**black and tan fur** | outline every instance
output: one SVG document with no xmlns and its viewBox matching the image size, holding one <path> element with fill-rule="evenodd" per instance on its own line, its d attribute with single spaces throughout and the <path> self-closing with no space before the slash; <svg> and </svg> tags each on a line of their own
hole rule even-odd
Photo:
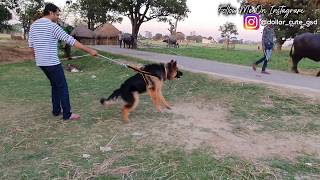
<svg viewBox="0 0 320 180">
<path fill-rule="evenodd" d="M 180 78 L 182 76 L 182 72 L 178 70 L 176 61 L 171 60 L 169 63 L 163 64 L 148 64 L 141 68 L 142 71 L 148 72 L 153 75 L 145 75 L 138 73 L 133 76 L 129 78 L 122 84 L 120 88 L 116 90 L 107 98 L 101 98 L 101 104 L 107 105 L 109 101 L 114 100 L 121 96 L 125 103 L 122 109 L 122 114 L 124 122 L 128 122 L 128 117 L 129 113 L 133 111 L 137 106 L 139 102 L 139 94 L 146 92 L 150 95 L 151 99 L 157 110 L 159 112 L 161 111 L 160 106 L 163 105 L 170 110 L 170 105 L 165 99 L 162 94 L 162 89 L 164 81 L 168 80 L 172 80 L 176 78 Z"/>
</svg>

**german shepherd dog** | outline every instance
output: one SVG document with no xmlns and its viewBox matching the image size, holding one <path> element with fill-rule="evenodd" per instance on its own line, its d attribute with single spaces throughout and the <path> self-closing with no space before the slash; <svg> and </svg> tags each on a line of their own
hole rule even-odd
<svg viewBox="0 0 320 180">
<path fill-rule="evenodd" d="M 122 109 L 123 122 L 127 123 L 129 119 L 128 117 L 129 113 L 133 111 L 137 106 L 139 102 L 139 94 L 143 93 L 147 91 L 150 96 L 152 101 L 156 108 L 158 112 L 161 112 L 160 105 L 164 105 L 167 109 L 171 109 L 170 105 L 165 99 L 162 94 L 162 89 L 164 81 L 169 80 L 174 80 L 175 78 L 179 78 L 184 74 L 178 70 L 176 61 L 171 60 L 169 63 L 163 64 L 150 64 L 143 66 L 140 70 L 149 74 L 147 75 L 143 73 L 138 73 L 133 76 L 129 78 L 121 85 L 119 89 L 115 90 L 108 98 L 101 98 L 100 103 L 106 106 L 110 101 L 115 100 L 120 96 L 124 100 L 125 104 Z"/>
</svg>

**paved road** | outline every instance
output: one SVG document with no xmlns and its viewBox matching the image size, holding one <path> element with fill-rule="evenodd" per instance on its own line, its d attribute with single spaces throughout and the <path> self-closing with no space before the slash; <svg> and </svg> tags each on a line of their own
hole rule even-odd
<svg viewBox="0 0 320 180">
<path fill-rule="evenodd" d="M 259 73 L 261 71 L 254 72 L 251 67 L 245 66 L 222 63 L 209 60 L 189 57 L 172 55 L 141 51 L 129 49 L 125 49 L 112 46 L 105 46 L 102 45 L 98 46 L 91 46 L 96 49 L 114 54 L 118 54 L 133 57 L 139 58 L 145 60 L 156 62 L 167 62 L 172 59 L 177 60 L 178 66 L 182 69 L 188 70 L 194 72 L 200 72 L 214 75 L 224 77 L 246 81 L 258 83 L 262 83 L 291 88 L 303 90 L 308 90 L 316 92 L 320 92 L 320 77 L 316 77 L 297 74 L 274 70 L 270 70 L 271 75 L 266 75 Z"/>
</svg>

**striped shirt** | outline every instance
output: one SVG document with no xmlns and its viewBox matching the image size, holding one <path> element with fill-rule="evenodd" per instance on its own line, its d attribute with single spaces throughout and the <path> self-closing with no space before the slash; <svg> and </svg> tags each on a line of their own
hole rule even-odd
<svg viewBox="0 0 320 180">
<path fill-rule="evenodd" d="M 76 41 L 73 37 L 69 35 L 57 24 L 46 18 L 41 18 L 34 22 L 31 26 L 29 33 L 29 47 L 34 49 L 35 55 L 36 65 L 39 66 L 51 66 L 55 65 L 60 64 L 60 61 L 58 57 L 58 50 L 57 48 L 58 44 L 58 40 L 61 40 L 71 45 L 72 46 L 74 45 Z"/>
</svg>

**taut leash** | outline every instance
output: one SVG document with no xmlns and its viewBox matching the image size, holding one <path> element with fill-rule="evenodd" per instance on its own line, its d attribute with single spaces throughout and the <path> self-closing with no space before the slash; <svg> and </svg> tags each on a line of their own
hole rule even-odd
<svg viewBox="0 0 320 180">
<path fill-rule="evenodd" d="M 148 75 L 158 77 L 153 74 L 149 72 L 141 70 L 141 69 L 135 66 L 128 64 L 121 63 L 115 60 L 108 57 L 104 56 L 100 54 L 98 54 L 98 56 L 106 60 L 110 61 L 114 63 L 125 67 L 125 68 L 129 68 L 135 71 L 145 75 Z"/>
</svg>

